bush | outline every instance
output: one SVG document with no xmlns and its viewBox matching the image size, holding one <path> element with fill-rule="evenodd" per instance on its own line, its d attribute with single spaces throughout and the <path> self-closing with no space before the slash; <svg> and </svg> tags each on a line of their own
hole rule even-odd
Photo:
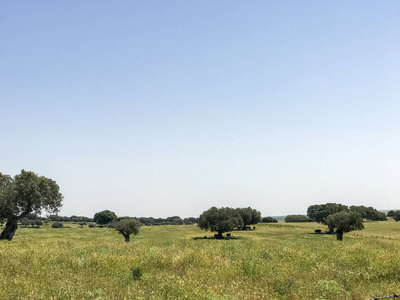
<svg viewBox="0 0 400 300">
<path fill-rule="evenodd" d="M 139 280 L 142 276 L 143 272 L 141 267 L 134 267 L 131 269 L 132 275 L 134 280 Z"/>
<path fill-rule="evenodd" d="M 64 227 L 63 223 L 57 222 L 56 222 L 52 224 L 52 228 L 60 228 Z"/>
</svg>

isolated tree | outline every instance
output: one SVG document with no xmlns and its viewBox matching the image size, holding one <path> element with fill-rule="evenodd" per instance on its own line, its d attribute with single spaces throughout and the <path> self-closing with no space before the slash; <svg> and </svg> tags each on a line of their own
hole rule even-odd
<svg viewBox="0 0 400 300">
<path fill-rule="evenodd" d="M 333 232 L 333 228 L 330 228 L 328 224 L 327 224 L 327 220 L 328 216 L 341 211 L 348 211 L 348 207 L 345 205 L 333 203 L 325 203 L 327 204 L 315 205 L 309 206 L 307 212 L 307 216 L 314 221 L 325 225 L 328 225 L 330 233 L 331 232 Z"/>
<path fill-rule="evenodd" d="M 222 238 L 222 234 L 225 232 L 232 231 L 234 228 L 243 226 L 243 220 L 242 218 L 236 209 L 226 207 L 224 208 L 219 208 L 213 207 L 206 211 L 205 211 L 200 215 L 198 223 L 198 227 L 205 230 L 209 230 L 213 232 L 217 232 L 217 238 Z"/>
<path fill-rule="evenodd" d="M 141 224 L 138 220 L 134 219 L 123 219 L 123 220 L 116 222 L 113 227 L 121 234 L 125 237 L 125 242 L 129 242 L 130 240 L 130 235 L 132 234 L 136 235 L 139 233 L 139 229 L 141 225 Z"/>
<path fill-rule="evenodd" d="M 20 174 L 14 176 L 14 178 L 0 173 L 0 218 L 8 219 L 6 225 L 0 236 L 0 240 L 5 239 L 11 241 L 18 227 L 18 221 L 26 217 L 32 212 L 38 215 L 44 210 L 49 213 L 56 213 L 62 205 L 63 196 L 59 191 L 59 187 L 54 180 L 38 175 L 33 172 L 22 170 Z"/>
<path fill-rule="evenodd" d="M 261 213 L 255 209 L 250 208 L 252 207 L 249 207 L 245 208 L 238 208 L 236 209 L 241 217 L 243 221 L 242 229 L 246 229 L 246 225 L 247 226 L 261 222 Z"/>
<path fill-rule="evenodd" d="M 343 234 L 355 230 L 360 230 L 364 229 L 363 218 L 360 213 L 352 211 L 349 212 L 345 211 L 341 211 L 336 213 L 329 216 L 326 221 L 330 229 L 331 228 L 336 228 L 337 240 L 343 240 Z"/>
<path fill-rule="evenodd" d="M 115 213 L 109 210 L 105 210 L 100 212 L 99 212 L 94 215 L 94 220 L 97 224 L 104 225 L 109 223 L 117 219 L 117 217 Z"/>
</svg>

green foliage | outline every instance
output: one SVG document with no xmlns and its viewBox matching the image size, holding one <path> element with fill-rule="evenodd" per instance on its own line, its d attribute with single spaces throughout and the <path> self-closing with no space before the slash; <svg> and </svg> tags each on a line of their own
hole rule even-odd
<svg viewBox="0 0 400 300">
<path fill-rule="evenodd" d="M 307 216 L 314 221 L 322 224 L 327 225 L 327 220 L 328 216 L 341 211 L 347 211 L 348 207 L 345 205 L 333 203 L 325 203 L 327 204 L 315 205 L 309 206 L 307 212 Z M 331 232 L 334 229 L 330 228 L 329 228 Z"/>
<path fill-rule="evenodd" d="M 373 207 L 357 206 L 350 206 L 350 211 L 354 211 L 360 213 L 362 217 L 366 220 L 371 221 L 386 221 L 386 214 L 382 212 L 380 212 L 374 208 Z"/>
<path fill-rule="evenodd" d="M 143 273 L 143 271 L 141 267 L 132 267 L 131 270 L 132 275 L 134 280 L 138 280 L 142 277 Z"/>
<path fill-rule="evenodd" d="M 54 222 L 52 225 L 52 228 L 60 228 L 64 227 L 63 223 L 58 222 Z"/>
<path fill-rule="evenodd" d="M 393 217 L 394 216 L 394 212 L 396 211 L 393 210 L 391 210 L 387 212 L 387 216 L 389 217 Z"/>
<path fill-rule="evenodd" d="M 243 225 L 242 226 L 243 228 L 249 225 L 254 224 L 261 222 L 261 213 L 255 209 L 250 208 L 252 207 L 249 207 L 245 208 L 238 208 L 236 209 L 243 221 Z"/>
<path fill-rule="evenodd" d="M 43 222 L 40 220 L 36 220 L 32 223 L 34 223 L 34 225 L 38 227 L 38 228 L 43 225 Z"/>
<path fill-rule="evenodd" d="M 400 221 L 400 210 L 397 210 L 393 212 L 393 217 L 392 215 L 393 219 L 397 222 Z"/>
<path fill-rule="evenodd" d="M 29 226 L 30 225 L 30 221 L 26 218 L 22 218 L 20 221 L 21 225 L 25 227 Z"/>
<path fill-rule="evenodd" d="M 355 230 L 360 230 L 364 229 L 363 220 L 362 216 L 357 212 L 351 211 L 349 212 L 345 211 L 341 211 L 336 213 L 329 216 L 326 221 L 329 228 L 336 228 L 337 235 L 337 239 L 341 241 L 343 234 Z"/>
<path fill-rule="evenodd" d="M 218 235 L 221 237 L 224 232 L 232 231 L 234 228 L 243 226 L 243 220 L 242 218 L 236 209 L 226 207 L 224 208 L 219 208 L 213 207 L 208 210 L 203 212 L 199 218 L 198 227 L 205 230 L 209 230 L 213 232 L 218 232 Z"/>
<path fill-rule="evenodd" d="M 289 215 L 285 217 L 285 222 L 312 222 L 312 221 L 308 216 L 304 215 Z"/>
<path fill-rule="evenodd" d="M 60 207 L 61 207 L 63 198 L 58 186 L 54 180 L 38 175 L 33 172 L 22 170 L 20 175 L 15 175 L 13 179 L 7 175 L 0 174 L 0 217 L 9 219 L 13 217 L 24 218 L 33 212 L 39 215 L 44 210 L 48 212 L 57 212 Z"/>
<path fill-rule="evenodd" d="M 117 217 L 115 213 L 109 210 L 105 210 L 95 214 L 93 219 L 97 224 L 104 225 L 109 223 L 117 219 Z"/>
<path fill-rule="evenodd" d="M 110 234 L 109 230 L 96 230 L 74 224 L 67 230 L 55 230 L 48 226 L 38 230 L 19 228 L 12 243 L 0 243 L 0 280 L 1 284 L 0 299 L 85 299 L 89 300 L 122 299 L 197 299 L 201 300 L 214 299 L 322 299 L 326 300 L 347 299 L 370 299 L 376 296 L 399 293 L 400 272 L 400 224 L 395 222 L 366 222 L 364 231 L 353 231 L 344 243 L 337 243 L 330 235 L 310 235 L 317 223 L 277 224 L 259 224 L 256 231 L 237 232 L 242 238 L 229 242 L 216 243 L 209 239 L 194 240 L 192 237 L 205 235 L 197 226 L 142 226 L 134 244 L 124 243 L 119 234 Z M 142 268 L 140 280 L 133 280 L 132 266 Z"/>
<path fill-rule="evenodd" d="M 183 220 L 185 225 L 189 225 L 196 224 L 198 222 L 198 218 L 190 217 L 188 218 L 186 218 Z"/>
<path fill-rule="evenodd" d="M 11 241 L 17 228 L 18 220 L 26 217 L 32 213 L 41 214 L 42 210 L 51 213 L 57 212 L 62 205 L 63 196 L 59 191 L 59 187 L 54 180 L 38 175 L 33 172 L 22 170 L 20 175 L 15 175 L 13 179 L 10 176 L 0 173 L 0 218 L 8 220 L 5 228 L 1 234 L 0 239 L 7 239 Z"/>
<path fill-rule="evenodd" d="M 272 217 L 266 217 L 262 218 L 262 223 L 278 223 L 278 220 Z"/>
<path fill-rule="evenodd" d="M 30 213 L 26 215 L 27 219 L 32 220 L 38 220 L 39 218 L 39 216 L 35 213 Z"/>
<path fill-rule="evenodd" d="M 82 228 L 88 223 L 84 222 L 80 222 L 79 224 L 81 229 Z"/>
<path fill-rule="evenodd" d="M 139 229 L 141 225 L 141 224 L 138 220 L 134 219 L 123 219 L 123 220 L 116 222 L 114 226 L 113 227 L 121 234 L 125 237 L 125 242 L 129 242 L 131 233 L 132 234 L 136 235 L 139 233 Z"/>
</svg>

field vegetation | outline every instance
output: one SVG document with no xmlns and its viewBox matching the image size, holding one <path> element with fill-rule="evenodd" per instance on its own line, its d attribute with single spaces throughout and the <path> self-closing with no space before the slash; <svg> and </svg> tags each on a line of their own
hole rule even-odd
<svg viewBox="0 0 400 300">
<path fill-rule="evenodd" d="M 81 227 L 77 224 L 70 223 L 61 228 L 52 228 L 51 223 L 37 228 L 19 228 L 12 242 L 0 241 L 0 299 L 188 299 L 365 299 L 399 292 L 400 272 L 400 222 L 383 222 L 365 222 L 365 230 L 346 233 L 344 241 L 338 242 L 335 235 L 313 234 L 316 228 L 326 229 L 323 225 L 315 223 L 267 224 L 258 224 L 256 230 L 231 232 L 239 239 L 228 240 L 192 239 L 196 237 L 211 237 L 213 233 L 201 231 L 196 225 L 156 226 L 142 226 L 139 234 L 126 243 L 115 229 Z"/>
</svg>

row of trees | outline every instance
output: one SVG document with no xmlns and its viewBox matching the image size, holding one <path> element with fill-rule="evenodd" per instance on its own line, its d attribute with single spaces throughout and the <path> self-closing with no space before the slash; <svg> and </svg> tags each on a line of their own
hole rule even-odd
<svg viewBox="0 0 400 300">
<path fill-rule="evenodd" d="M 265 217 L 263 218 L 262 219 L 262 223 L 278 223 L 278 220 L 276 218 L 270 217 Z"/>
<path fill-rule="evenodd" d="M 314 221 L 307 216 L 303 215 L 289 215 L 284 218 L 285 222 L 312 222 Z"/>
<path fill-rule="evenodd" d="M 192 217 L 182 219 L 181 217 L 177 216 L 173 216 L 165 218 L 141 217 L 135 217 L 141 224 L 150 226 L 153 225 L 190 225 L 194 224 L 198 222 L 198 218 Z M 125 216 L 121 217 L 117 217 L 115 213 L 109 210 L 104 210 L 95 214 L 93 219 L 97 224 L 104 225 L 113 222 L 117 220 L 129 219 L 132 217 Z"/>
</svg>

